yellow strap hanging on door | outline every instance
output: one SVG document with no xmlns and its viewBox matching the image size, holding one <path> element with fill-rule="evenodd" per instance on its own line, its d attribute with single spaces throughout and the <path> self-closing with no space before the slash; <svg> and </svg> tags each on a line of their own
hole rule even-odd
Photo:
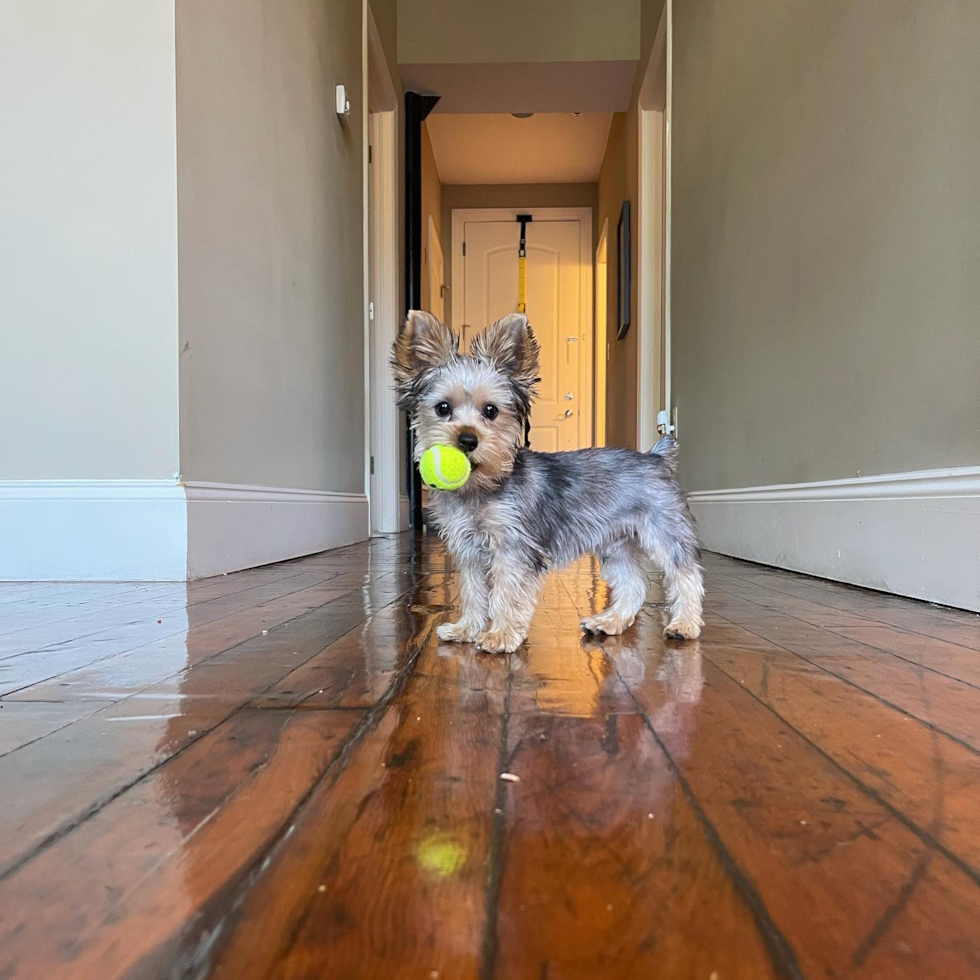
<svg viewBox="0 0 980 980">
<path fill-rule="evenodd" d="M 526 214 L 518 214 L 515 219 L 520 223 L 519 258 L 519 280 L 518 285 L 519 293 L 517 309 L 517 313 L 526 313 L 526 225 L 533 220 L 533 216 Z"/>
<path fill-rule="evenodd" d="M 520 233 L 518 259 L 519 263 L 518 292 L 519 292 L 517 308 L 517 313 L 526 314 L 526 225 L 534 219 L 530 214 L 517 214 L 516 219 L 520 225 Z M 530 418 L 525 420 L 525 448 L 530 448 Z"/>
</svg>

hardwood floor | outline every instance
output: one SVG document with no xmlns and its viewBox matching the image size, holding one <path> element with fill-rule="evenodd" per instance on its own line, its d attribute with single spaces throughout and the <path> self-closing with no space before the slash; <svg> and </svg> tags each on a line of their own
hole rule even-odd
<svg viewBox="0 0 980 980">
<path fill-rule="evenodd" d="M 656 590 L 638 624 L 622 637 L 583 640 L 577 622 L 606 600 L 593 561 L 550 577 L 526 648 L 507 658 L 437 643 L 433 627 L 454 607 L 456 582 L 437 542 L 401 536 L 185 586 L 167 585 L 0 585 L 0 979 L 5 980 L 216 978 L 490 980 L 761 980 L 765 978 L 980 978 L 980 617 L 707 555 L 706 629 L 697 643 L 662 641 Z"/>
</svg>

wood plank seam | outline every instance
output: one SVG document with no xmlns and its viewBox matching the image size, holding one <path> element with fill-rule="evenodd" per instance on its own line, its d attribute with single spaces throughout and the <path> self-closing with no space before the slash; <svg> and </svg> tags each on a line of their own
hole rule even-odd
<svg viewBox="0 0 980 980">
<path fill-rule="evenodd" d="M 0 871 L 0 882 L 5 880 L 37 855 L 80 825 L 105 806 L 122 795 L 172 759 L 180 755 L 196 742 L 248 706 L 250 698 L 244 701 L 218 722 L 209 726 L 202 726 L 195 736 L 171 754 L 137 777 L 116 788 L 112 793 L 95 801 L 88 807 L 60 825 L 40 842 Z M 406 593 L 413 590 L 414 586 L 405 590 L 391 601 L 352 625 L 332 642 L 337 641 L 359 626 L 377 612 L 399 602 Z M 318 655 L 318 651 L 311 654 L 309 658 L 295 665 L 287 674 L 301 667 L 310 659 Z M 200 662 L 204 664 L 228 651 L 221 651 Z M 273 687 L 271 682 L 264 690 Z"/>
<path fill-rule="evenodd" d="M 726 847 L 718 832 L 699 803 L 689 783 L 637 699 L 632 689 L 614 664 L 619 679 L 629 692 L 646 726 L 664 754 L 689 804 L 702 825 L 706 837 L 719 860 L 751 914 L 770 954 L 773 967 L 777 974 L 787 980 L 805 980 L 795 952 L 774 922 L 756 885 L 740 867 Z"/>
<path fill-rule="evenodd" d="M 259 608 L 305 590 L 314 586 L 304 586 L 303 588 L 271 597 L 265 601 L 254 605 L 232 610 L 225 615 L 199 623 L 189 629 L 185 626 L 177 629 L 170 633 L 165 633 L 156 636 L 144 643 L 138 643 L 134 646 L 121 650 L 116 650 L 103 656 L 72 667 L 66 670 L 58 671 L 24 685 L 5 692 L 3 698 L 30 688 L 110 660 L 115 657 L 122 656 L 171 637 L 190 632 L 194 629 L 216 622 L 220 622 L 249 609 Z M 66 642 L 74 642 L 81 639 L 89 638 L 116 630 L 124 629 L 142 621 L 146 618 L 142 617 L 129 622 L 114 625 L 105 629 L 72 637 L 71 640 L 51 643 L 46 646 L 0 658 L 0 660 L 8 660 L 23 657 L 28 657 L 49 652 L 56 652 Z M 214 597 L 196 604 L 201 606 L 230 597 L 226 594 Z M 339 576 L 335 575 L 316 583 L 320 585 Z M 256 586 L 252 588 L 259 588 L 264 586 Z M 252 591 L 248 589 L 240 592 Z M 241 594 L 236 592 L 231 595 Z"/>
<path fill-rule="evenodd" d="M 153 644 L 180 634 L 181 630 L 171 634 L 159 636 L 145 643 L 120 651 L 116 651 L 96 660 L 87 662 L 4 693 L 0 700 L 1 705 L 4 698 L 41 686 L 60 677 L 67 677 L 75 673 L 81 672 L 119 657 L 125 657 Z M 196 630 L 221 622 L 254 609 L 260 609 L 275 602 L 285 599 L 296 593 L 285 593 L 251 607 L 232 611 L 225 616 L 199 624 L 183 631 L 190 635 Z M 305 616 L 335 602 L 341 601 L 357 589 L 353 588 L 343 594 L 318 605 L 298 611 L 295 615 L 283 620 L 275 625 L 274 629 L 280 629 L 290 625 Z M 260 634 L 256 633 L 222 648 L 192 666 L 206 663 L 214 658 L 230 652 L 243 645 L 252 641 Z M 122 703 L 155 685 L 172 677 L 179 676 L 180 671 L 133 691 L 124 697 L 114 700 L 114 704 Z M 57 699 L 37 699 L 49 703 L 58 703 Z M 31 700 L 22 697 L 16 700 L 27 703 Z M 296 592 L 306 591 L 306 587 Z M 32 743 L 25 743 L 21 748 Z M 391 601 L 397 602 L 398 598 Z"/>
<path fill-rule="evenodd" d="M 731 626 L 741 629 L 766 642 L 836 678 L 903 715 L 909 717 L 961 746 L 976 755 L 980 755 L 980 751 L 968 742 L 945 730 L 937 724 L 919 716 L 913 712 L 862 686 L 846 676 L 838 673 L 817 661 L 772 639 L 742 624 L 737 623 L 727 617 L 714 613 Z"/>
<path fill-rule="evenodd" d="M 804 588 L 815 589 L 820 585 L 837 585 L 857 594 L 864 592 L 869 593 L 869 598 L 882 603 L 885 608 L 891 608 L 882 600 L 899 599 L 903 602 L 923 607 L 922 612 L 935 618 L 950 626 L 972 625 L 969 620 L 952 618 L 945 612 L 961 612 L 966 618 L 975 615 L 968 611 L 955 608 L 938 606 L 925 600 L 879 592 L 860 586 L 848 586 L 844 583 L 831 582 L 814 578 L 812 582 L 803 583 Z M 779 589 L 768 583 L 753 583 L 775 594 L 795 599 L 803 598 L 795 593 Z M 864 612 L 858 613 L 852 611 L 852 615 L 868 620 L 869 625 L 894 626 L 888 619 L 875 618 Z M 838 612 L 846 611 L 851 612 L 846 605 L 842 607 L 814 597 L 805 600 Z M 928 639 L 934 639 L 934 635 L 913 628 L 903 627 L 907 631 Z M 962 644 L 957 644 L 970 651 L 978 649 Z M 976 626 L 980 629 L 980 616 L 976 616 Z M 716 587 L 713 591 L 724 591 Z"/>
<path fill-rule="evenodd" d="M 324 773 L 309 786 L 292 811 L 282 830 L 254 860 L 251 868 L 245 870 L 230 894 L 223 894 L 221 904 L 227 906 L 231 915 L 261 878 L 263 874 L 274 862 L 277 853 L 289 839 L 292 827 L 299 818 L 303 809 L 316 792 L 326 785 L 333 786 L 344 772 L 353 753 L 364 737 L 378 726 L 393 702 L 405 689 L 434 628 L 436 616 L 431 616 L 428 621 L 426 629 L 420 633 L 407 660 L 395 674 L 381 698 L 369 709 L 363 711 L 363 716 L 347 736 Z M 226 916 L 220 916 L 211 928 L 200 926 L 198 930 L 201 934 L 196 947 L 189 956 L 193 961 L 206 963 L 211 949 L 217 942 Z M 197 920 L 207 920 L 206 910 L 201 909 Z"/>
<path fill-rule="evenodd" d="M 879 794 L 875 789 L 869 786 L 843 766 L 831 755 L 771 705 L 759 697 L 745 686 L 740 685 L 745 692 L 818 753 L 846 777 L 864 794 L 870 798 L 903 824 L 928 847 L 941 854 L 953 863 L 977 885 L 980 886 L 980 871 L 951 851 L 930 833 Z M 739 680 L 707 653 L 702 653 L 718 670 L 738 685 Z"/>
<path fill-rule="evenodd" d="M 955 677 L 927 664 L 917 662 L 892 651 L 839 631 L 842 627 L 835 628 L 831 626 L 812 623 L 798 615 L 774 609 L 782 615 L 816 629 L 850 640 L 932 672 L 980 690 L 980 685 Z M 900 633 L 932 640 L 937 639 L 929 634 L 904 627 L 899 627 L 887 622 L 870 619 L 860 613 L 852 613 L 856 618 L 867 619 L 869 628 L 891 629 Z M 771 608 L 753 599 L 716 587 L 712 591 L 726 595 L 757 606 L 761 609 Z M 976 653 L 974 649 L 951 640 L 943 640 L 945 642 L 958 647 L 966 653 Z M 836 611 L 843 611 L 816 600 L 807 599 L 806 601 Z M 775 593 L 792 598 L 800 598 L 789 593 Z M 857 629 L 864 627 L 850 627 Z"/>
<path fill-rule="evenodd" d="M 718 552 L 707 552 L 707 554 L 721 557 L 737 566 L 746 565 L 770 575 L 777 573 L 793 578 L 804 579 L 803 586 L 813 588 L 830 587 L 843 594 L 860 594 L 865 593 L 879 601 L 890 601 L 894 600 L 922 607 L 924 612 L 933 614 L 952 624 L 962 625 L 964 620 L 953 617 L 951 613 L 957 613 L 967 617 L 972 616 L 980 622 L 980 615 L 964 609 L 910 596 L 902 596 L 892 592 L 877 590 L 869 586 L 854 584 L 825 578 L 797 570 L 784 569 L 743 558 L 738 558 Z M 760 583 L 761 587 L 780 594 L 796 597 L 793 593 L 784 592 L 771 585 Z M 828 603 L 818 603 L 834 609 L 839 608 Z M 876 619 L 872 622 L 884 622 Z"/>
<path fill-rule="evenodd" d="M 480 980 L 493 980 L 496 973 L 496 963 L 499 949 L 498 922 L 503 871 L 506 858 L 506 816 L 507 782 L 498 778 L 491 824 L 491 835 L 487 886 L 486 891 L 486 919 L 481 953 Z M 508 748 L 511 698 L 514 678 L 513 658 L 508 658 L 507 686 L 502 710 L 498 752 L 498 773 L 509 772 L 508 757 Z"/>
<path fill-rule="evenodd" d="M 692 809 L 720 863 L 755 922 L 770 957 L 774 972 L 784 980 L 805 980 L 795 951 L 774 922 L 757 887 L 739 866 L 698 801 L 690 784 L 656 730 L 630 684 L 623 675 L 615 661 L 610 658 L 614 671 L 628 693 L 646 727 L 664 755 L 689 805 Z M 563 580 L 566 592 L 573 605 L 578 606 Z M 604 643 L 599 636 L 600 647 Z"/>
</svg>

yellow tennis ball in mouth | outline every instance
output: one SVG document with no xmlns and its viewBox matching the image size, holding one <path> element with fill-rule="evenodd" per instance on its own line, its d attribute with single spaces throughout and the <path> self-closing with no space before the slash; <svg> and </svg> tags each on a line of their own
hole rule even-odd
<svg viewBox="0 0 980 980">
<path fill-rule="evenodd" d="M 471 473 L 471 464 L 465 453 L 455 447 L 447 445 L 435 445 L 424 451 L 420 459 L 419 467 L 422 480 L 432 488 L 442 490 L 457 490 L 467 482 Z"/>
</svg>

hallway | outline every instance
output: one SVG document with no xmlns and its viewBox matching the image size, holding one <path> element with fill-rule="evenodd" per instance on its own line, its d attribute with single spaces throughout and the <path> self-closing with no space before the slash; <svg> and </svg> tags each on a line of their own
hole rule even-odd
<svg viewBox="0 0 980 980">
<path fill-rule="evenodd" d="M 590 562 L 550 577 L 526 648 L 509 658 L 436 643 L 433 629 L 454 603 L 455 581 L 437 541 L 402 535 L 188 585 L 22 584 L 0 586 L 0 785 L 15 789 L 0 809 L 0 976 L 7 978 L 422 978 L 502 980 L 816 977 L 980 977 L 980 815 L 980 617 L 707 554 L 706 628 L 698 643 L 663 643 L 654 602 L 625 636 L 585 642 L 577 621 L 605 598 Z"/>
</svg>

